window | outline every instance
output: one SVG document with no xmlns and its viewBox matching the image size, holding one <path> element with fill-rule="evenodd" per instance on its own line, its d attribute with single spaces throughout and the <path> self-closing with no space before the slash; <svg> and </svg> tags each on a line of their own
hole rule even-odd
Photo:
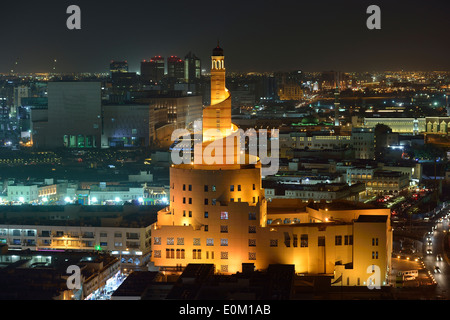
<svg viewBox="0 0 450 320">
<path fill-rule="evenodd" d="M 318 239 L 318 246 L 325 246 L 325 237 L 323 236 L 319 236 Z"/>
<path fill-rule="evenodd" d="M 153 254 L 154 258 L 161 258 L 161 250 L 154 250 Z"/>
<path fill-rule="evenodd" d="M 220 228 L 220 232 L 223 233 L 228 233 L 228 226 L 226 225 L 221 225 Z"/>
<path fill-rule="evenodd" d="M 183 185 L 183 191 L 187 190 L 186 189 L 186 185 L 184 183 Z"/>
<path fill-rule="evenodd" d="M 161 237 L 155 237 L 154 240 L 154 245 L 161 245 Z"/>
<path fill-rule="evenodd" d="M 193 245 L 195 246 L 199 246 L 201 245 L 201 241 L 200 238 L 194 238 L 193 241 Z"/>
<path fill-rule="evenodd" d="M 208 198 L 205 198 L 204 200 L 204 204 L 207 205 L 208 205 Z"/>
<path fill-rule="evenodd" d="M 204 225 L 204 230 L 206 233 L 209 229 L 208 225 Z"/>
<path fill-rule="evenodd" d="M 189 191 L 192 191 L 192 185 L 189 185 L 188 188 Z"/>
<path fill-rule="evenodd" d="M 214 246 L 214 239 L 212 238 L 207 238 L 206 241 L 206 245 L 209 246 Z"/>
<path fill-rule="evenodd" d="M 216 199 L 212 199 L 212 205 L 216 205 Z"/>
<path fill-rule="evenodd" d="M 193 259 L 201 259 L 201 249 L 193 249 Z"/>
<path fill-rule="evenodd" d="M 378 259 L 378 251 L 373 251 L 372 254 L 372 259 Z"/>
<path fill-rule="evenodd" d="M 256 226 L 249 226 L 249 233 L 256 233 Z"/>
<path fill-rule="evenodd" d="M 209 215 L 208 212 L 205 211 L 204 214 L 204 218 L 208 218 Z"/>
<path fill-rule="evenodd" d="M 174 259 L 174 255 L 175 251 L 174 249 L 166 249 L 166 259 Z"/>
<path fill-rule="evenodd" d="M 335 245 L 338 246 L 342 245 L 342 236 L 338 235 L 340 236 L 335 236 Z"/>
<path fill-rule="evenodd" d="M 189 198 L 189 204 L 192 204 L 192 198 Z"/>
<path fill-rule="evenodd" d="M 221 212 L 221 217 L 220 215 L 221 220 L 228 220 L 228 212 Z"/>
<path fill-rule="evenodd" d="M 228 246 L 228 239 L 221 239 L 220 244 L 222 246 Z"/>
<path fill-rule="evenodd" d="M 184 245 L 184 238 L 177 238 L 177 245 Z"/>
<path fill-rule="evenodd" d="M 249 246 L 254 247 L 256 246 L 256 239 L 249 239 L 248 244 Z"/>
<path fill-rule="evenodd" d="M 345 240 L 344 244 L 347 245 L 353 245 L 353 236 L 351 235 L 346 235 L 344 238 L 344 242 Z"/>
<path fill-rule="evenodd" d="M 253 186 L 253 190 L 256 190 L 256 187 L 254 183 Z"/>
<path fill-rule="evenodd" d="M 228 252 L 221 252 L 221 259 L 228 259 Z"/>
<path fill-rule="evenodd" d="M 208 185 L 204 185 L 204 192 L 208 192 Z"/>
<path fill-rule="evenodd" d="M 249 220 L 256 220 L 256 212 L 249 212 Z"/>
<path fill-rule="evenodd" d="M 300 247 L 308 247 L 308 234 L 302 234 L 300 238 Z"/>
<path fill-rule="evenodd" d="M 212 191 L 215 192 L 216 190 L 216 186 L 214 185 L 212 185 Z"/>
<path fill-rule="evenodd" d="M 278 239 L 271 239 L 270 242 L 270 247 L 278 247 Z"/>
<path fill-rule="evenodd" d="M 183 210 L 183 217 L 186 217 L 186 210 Z"/>
<path fill-rule="evenodd" d="M 183 198 L 183 204 L 187 203 L 186 202 L 186 198 L 184 196 Z"/>
<path fill-rule="evenodd" d="M 238 191 L 241 191 L 241 185 L 238 185 Z"/>
<path fill-rule="evenodd" d="M 256 260 L 256 253 L 254 252 L 249 252 L 249 260 Z"/>
<path fill-rule="evenodd" d="M 372 238 L 372 246 L 378 246 L 378 238 Z"/>
<path fill-rule="evenodd" d="M 230 185 L 230 192 L 233 192 L 234 190 L 234 185 Z"/>
<path fill-rule="evenodd" d="M 189 217 L 192 217 L 192 211 L 189 211 Z"/>
<path fill-rule="evenodd" d="M 176 258 L 179 259 L 185 259 L 185 250 L 183 249 L 177 249 L 176 252 Z"/>
<path fill-rule="evenodd" d="M 167 245 L 174 245 L 174 238 L 172 237 L 168 237 L 167 240 Z"/>
</svg>

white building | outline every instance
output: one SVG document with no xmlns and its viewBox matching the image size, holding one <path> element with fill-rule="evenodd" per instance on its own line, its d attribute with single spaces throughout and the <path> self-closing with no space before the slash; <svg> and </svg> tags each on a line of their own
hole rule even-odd
<svg viewBox="0 0 450 320">
<path fill-rule="evenodd" d="M 352 128 L 352 143 L 353 149 L 355 153 L 355 159 L 374 159 L 375 155 L 375 133 L 373 128 Z"/>
<path fill-rule="evenodd" d="M 115 186 L 104 186 L 91 186 L 91 190 L 83 190 L 88 192 L 89 196 L 89 204 L 101 204 L 111 202 L 121 204 L 125 202 L 129 202 L 134 200 L 142 202 L 145 196 L 144 191 L 144 187 L 137 187 Z"/>
<path fill-rule="evenodd" d="M 32 185 L 9 185 L 7 188 L 8 200 L 13 202 L 17 202 L 28 203 L 38 201 L 39 197 L 38 186 L 34 184 Z"/>
</svg>

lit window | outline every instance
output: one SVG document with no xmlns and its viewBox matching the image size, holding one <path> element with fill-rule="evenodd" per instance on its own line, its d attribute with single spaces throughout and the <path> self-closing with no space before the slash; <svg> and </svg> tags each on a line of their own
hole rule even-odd
<svg viewBox="0 0 450 320">
<path fill-rule="evenodd" d="M 221 212 L 221 220 L 228 220 L 228 212 Z"/>
</svg>

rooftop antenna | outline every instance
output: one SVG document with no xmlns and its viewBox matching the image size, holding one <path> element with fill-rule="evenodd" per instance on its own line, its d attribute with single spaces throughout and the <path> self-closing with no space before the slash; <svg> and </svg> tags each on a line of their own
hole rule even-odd
<svg viewBox="0 0 450 320">
<path fill-rule="evenodd" d="M 56 65 L 57 61 L 56 57 L 53 61 L 53 65 L 52 70 L 53 73 L 56 73 Z"/>
<path fill-rule="evenodd" d="M 337 72 L 335 74 L 335 94 L 334 92 L 335 98 L 334 106 L 335 110 L 335 119 L 334 124 L 335 126 L 339 126 L 340 125 L 339 120 L 339 112 L 340 102 L 339 98 L 340 92 L 340 74 L 341 73 Z"/>
<path fill-rule="evenodd" d="M 17 58 L 11 70 L 11 74 L 13 75 L 16 70 L 17 72 L 17 69 L 16 69 L 18 65 L 19 61 L 19 58 Z"/>
</svg>

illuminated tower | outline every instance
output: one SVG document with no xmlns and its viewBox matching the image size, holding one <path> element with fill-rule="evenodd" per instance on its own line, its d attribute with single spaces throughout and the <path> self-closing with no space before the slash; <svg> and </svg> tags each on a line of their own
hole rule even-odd
<svg viewBox="0 0 450 320">
<path fill-rule="evenodd" d="M 248 249 L 248 241 L 254 241 L 255 234 L 249 231 L 267 225 L 267 205 L 262 187 L 261 172 L 261 163 L 257 161 L 241 164 L 235 160 L 239 157 L 237 151 L 229 159 L 234 161 L 210 164 L 205 161 L 206 155 L 196 162 L 172 165 L 170 169 L 170 205 L 158 213 L 157 222 L 152 226 L 153 250 L 152 260 L 156 266 L 167 266 L 186 265 L 190 263 L 214 263 L 218 271 L 226 273 L 240 271 L 243 262 L 251 262 L 256 253 L 255 248 Z M 231 123 L 231 104 L 230 95 L 225 86 L 225 72 L 223 51 L 218 45 L 213 51 L 211 77 L 211 105 L 203 109 L 203 137 L 198 144 L 201 151 L 205 151 L 212 145 L 222 142 L 237 132 L 237 127 Z M 251 158 L 243 152 L 246 159 Z"/>
<path fill-rule="evenodd" d="M 205 108 L 203 114 L 203 141 L 209 141 L 214 140 L 220 137 L 225 137 L 229 135 L 232 129 L 231 116 L 231 97 L 229 92 L 225 86 L 225 74 L 224 53 L 222 48 L 218 44 L 216 48 L 213 49 L 211 71 L 211 105 Z"/>
</svg>

